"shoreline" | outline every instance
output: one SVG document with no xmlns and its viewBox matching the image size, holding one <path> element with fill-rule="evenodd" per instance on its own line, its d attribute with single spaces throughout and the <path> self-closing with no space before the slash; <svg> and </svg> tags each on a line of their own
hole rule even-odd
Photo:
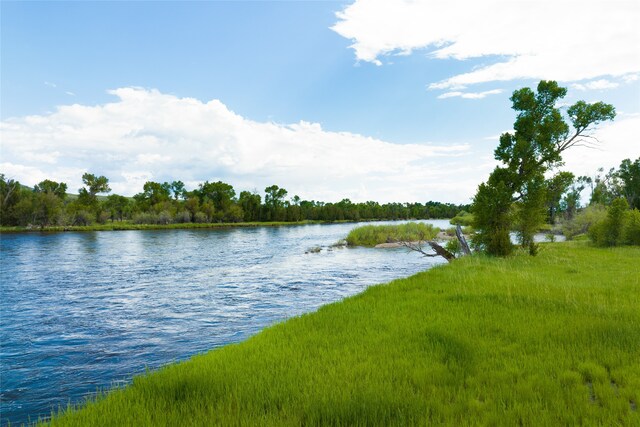
<svg viewBox="0 0 640 427">
<path fill-rule="evenodd" d="M 3 226 L 0 227 L 0 234 L 9 233 L 35 233 L 72 232 L 97 231 L 114 231 L 147 230 L 198 229 L 237 228 L 271 227 L 313 225 L 322 224 L 365 223 L 389 221 L 418 221 L 441 220 L 448 220 L 451 218 L 440 218 L 418 219 L 414 218 L 410 219 L 372 219 L 355 221 L 347 220 L 328 221 L 322 220 L 286 221 L 260 222 L 215 223 L 183 223 L 161 224 L 135 224 L 128 222 L 116 222 L 104 224 L 97 224 L 85 226 L 49 226 L 43 227 L 31 226 L 17 226 L 13 227 Z"/>
</svg>

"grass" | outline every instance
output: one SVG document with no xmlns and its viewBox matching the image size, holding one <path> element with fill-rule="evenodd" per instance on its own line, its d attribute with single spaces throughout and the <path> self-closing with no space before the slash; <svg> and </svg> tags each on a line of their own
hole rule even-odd
<svg viewBox="0 0 640 427">
<path fill-rule="evenodd" d="M 396 225 L 368 225 L 357 227 L 350 231 L 346 239 L 347 244 L 353 246 L 367 246 L 371 247 L 383 243 L 390 243 L 404 241 L 409 242 L 423 240 L 432 240 L 437 234 L 439 229 L 434 227 L 430 224 L 415 222 L 408 222 L 408 223 Z"/>
<path fill-rule="evenodd" d="M 242 343 L 224 347 L 134 379 L 132 386 L 113 391 L 78 410 L 70 410 L 52 420 L 52 426 L 189 425 L 257 426 L 346 425 L 640 425 L 640 283 L 638 247 L 598 249 L 581 242 L 542 245 L 537 258 L 520 254 L 508 259 L 494 259 L 477 256 L 463 258 L 412 277 L 369 288 L 361 294 L 269 328 Z"/>
</svg>

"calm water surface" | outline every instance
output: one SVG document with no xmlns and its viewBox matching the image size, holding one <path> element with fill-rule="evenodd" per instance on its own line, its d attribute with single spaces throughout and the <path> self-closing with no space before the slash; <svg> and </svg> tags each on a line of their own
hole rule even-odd
<svg viewBox="0 0 640 427">
<path fill-rule="evenodd" d="M 1 424 L 25 422 L 50 413 L 51 408 L 79 402 L 102 388 L 125 384 L 136 374 L 230 343 L 242 340 L 275 322 L 316 309 L 320 306 L 360 292 L 368 286 L 419 272 L 443 260 L 422 257 L 402 249 L 331 248 L 327 247 L 345 236 L 355 224 L 336 224 L 261 228 L 214 230 L 167 230 L 36 234 L 6 234 L 1 236 L 0 334 Z M 315 246 L 324 247 L 320 253 L 305 254 L 306 250 Z M 448 221 L 428 221 L 447 228 Z"/>
</svg>

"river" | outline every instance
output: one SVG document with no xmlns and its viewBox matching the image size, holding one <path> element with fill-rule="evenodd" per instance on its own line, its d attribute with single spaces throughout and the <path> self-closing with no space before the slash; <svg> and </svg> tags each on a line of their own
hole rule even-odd
<svg viewBox="0 0 640 427">
<path fill-rule="evenodd" d="M 356 223 L 204 230 L 173 230 L 3 234 L 0 238 L 0 332 L 1 424 L 26 422 L 51 413 L 51 409 L 81 402 L 101 389 L 127 384 L 134 375 L 226 344 L 240 341 L 278 321 L 315 310 L 322 305 L 353 295 L 372 285 L 411 275 L 444 261 L 438 258 L 426 258 L 403 249 L 331 248 L 332 244 L 345 237 Z M 450 227 L 447 220 L 424 221 L 442 228 Z M 304 253 L 316 246 L 323 247 L 319 253 Z"/>
</svg>

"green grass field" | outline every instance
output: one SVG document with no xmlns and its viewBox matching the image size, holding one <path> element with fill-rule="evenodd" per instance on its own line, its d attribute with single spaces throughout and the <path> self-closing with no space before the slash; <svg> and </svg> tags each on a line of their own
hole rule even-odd
<svg viewBox="0 0 640 427">
<path fill-rule="evenodd" d="M 542 244 L 538 257 L 519 255 L 504 260 L 477 256 L 464 258 L 408 278 L 370 288 L 361 294 L 269 328 L 240 344 L 231 345 L 134 379 L 131 386 L 110 393 L 78 411 L 71 411 L 54 419 L 52 425 L 151 425 L 295 426 L 304 425 L 583 425 L 640 425 L 640 247 L 596 249 L 583 242 Z"/>
</svg>

